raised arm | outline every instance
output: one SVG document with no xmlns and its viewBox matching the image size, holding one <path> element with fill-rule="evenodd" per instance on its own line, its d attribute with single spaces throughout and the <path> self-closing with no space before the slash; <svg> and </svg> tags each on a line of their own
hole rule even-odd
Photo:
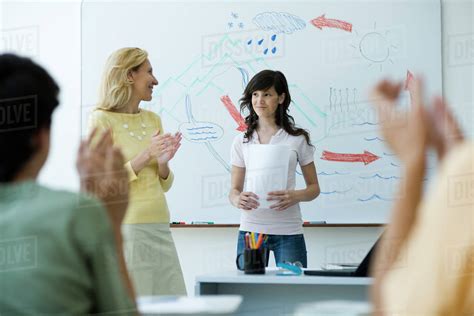
<svg viewBox="0 0 474 316">
<path fill-rule="evenodd" d="M 81 142 L 76 165 L 80 177 L 81 191 L 86 192 L 95 196 L 100 200 L 107 211 L 107 214 L 112 224 L 114 235 L 119 269 L 124 283 L 133 302 L 135 302 L 135 293 L 126 268 L 123 252 L 123 243 L 121 231 L 121 224 L 125 214 L 128 204 L 128 199 L 129 189 L 127 175 L 124 166 L 124 160 L 120 150 L 113 147 L 110 131 L 101 132 L 94 147 L 90 145 L 97 132 L 95 128 L 91 133 L 88 140 Z"/>
<path fill-rule="evenodd" d="M 375 311 L 381 314 L 381 285 L 387 272 L 391 267 L 398 256 L 401 248 L 412 229 L 421 197 L 425 170 L 425 158 L 428 140 L 428 129 L 427 118 L 421 98 L 421 84 L 418 79 L 415 84 L 412 102 L 410 111 L 403 113 L 396 108 L 396 101 L 401 89 L 401 84 L 397 84 L 387 81 L 380 82 L 372 91 L 371 98 L 375 105 L 382 134 L 388 145 L 401 161 L 402 166 L 402 180 L 398 189 L 397 199 L 391 211 L 390 222 L 386 229 L 376 252 L 376 258 L 372 267 L 372 273 L 375 279 L 372 289 L 372 295 Z"/>
<path fill-rule="evenodd" d="M 376 314 L 381 315 L 385 304 L 382 300 L 383 285 L 387 272 L 393 265 L 400 255 L 401 247 L 406 245 L 408 247 L 419 241 L 411 238 L 414 224 L 422 198 L 423 181 L 425 169 L 425 152 L 428 146 L 432 147 L 438 152 L 439 166 L 443 165 L 442 161 L 446 155 L 453 147 L 461 142 L 464 138 L 460 128 L 454 117 L 442 99 L 438 97 L 434 99 L 432 106 L 426 109 L 421 98 L 423 91 L 420 81 L 416 79 L 412 102 L 412 109 L 402 116 L 394 107 L 394 103 L 399 92 L 400 86 L 386 81 L 377 85 L 372 94 L 376 104 L 383 134 L 392 149 L 400 159 L 403 166 L 402 179 L 399 188 L 398 200 L 394 204 L 390 220 L 380 245 L 377 251 L 376 258 L 372 273 L 375 277 L 375 282 L 372 288 L 372 296 Z M 445 203 L 444 193 L 448 192 L 446 179 L 436 178 L 436 191 L 423 205 L 431 210 L 437 209 L 443 213 L 432 216 L 452 216 L 452 212 Z M 435 253 L 427 253 L 428 263 L 430 257 L 434 260 L 433 264 L 444 268 L 442 259 L 446 254 L 440 250 Z M 415 271 L 419 272 L 416 277 L 425 272 L 422 264 L 410 263 Z M 454 225 L 451 221 L 445 225 L 451 224 L 455 227 L 462 227 L 461 223 Z M 436 295 L 440 294 L 439 289 L 430 293 Z M 458 219 L 460 215 L 456 214 L 453 218 Z M 419 225 L 427 225 L 431 223 L 419 223 Z M 431 310 L 436 310 L 435 306 L 430 306 Z M 442 298 L 432 300 L 440 302 Z M 463 170 L 462 166 L 455 166 Z M 423 232 L 429 232 L 425 228 Z"/>
</svg>

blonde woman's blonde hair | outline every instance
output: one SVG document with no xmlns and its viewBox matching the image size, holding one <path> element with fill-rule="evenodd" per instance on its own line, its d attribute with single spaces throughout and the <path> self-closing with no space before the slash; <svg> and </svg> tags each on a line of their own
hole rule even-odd
<svg viewBox="0 0 474 316">
<path fill-rule="evenodd" d="M 145 50 L 138 48 L 122 48 L 112 53 L 107 60 L 103 74 L 99 92 L 99 100 L 95 108 L 107 110 L 117 110 L 122 108 L 130 101 L 132 94 L 132 84 L 133 82 L 128 79 L 128 75 L 131 71 L 135 71 L 148 59 L 148 54 Z"/>
</svg>

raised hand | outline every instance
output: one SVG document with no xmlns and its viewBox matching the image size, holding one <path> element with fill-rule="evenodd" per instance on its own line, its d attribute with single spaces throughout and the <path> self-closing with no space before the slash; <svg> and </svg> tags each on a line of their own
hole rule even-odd
<svg viewBox="0 0 474 316">
<path fill-rule="evenodd" d="M 448 151 L 457 144 L 463 141 L 464 136 L 462 131 L 452 112 L 441 97 L 435 97 L 432 106 L 430 113 L 431 124 L 430 133 L 430 145 L 434 146 L 434 147 L 437 152 L 439 160 L 442 160 Z"/>
<path fill-rule="evenodd" d="M 94 129 L 88 139 L 81 142 L 77 158 L 76 166 L 80 177 L 81 191 L 87 192 L 94 195 L 102 201 L 114 225 L 120 225 L 128 205 L 128 195 L 129 191 L 128 176 L 124 166 L 124 158 L 121 152 L 118 148 L 113 147 L 111 134 L 109 130 L 102 133 L 96 145 L 92 146 L 92 141 L 95 137 L 98 129 Z"/>
<path fill-rule="evenodd" d="M 381 129 L 381 133 L 391 149 L 399 158 L 402 162 L 407 163 L 424 158 L 428 142 L 429 119 L 423 104 L 421 96 L 423 91 L 421 81 L 415 78 L 412 96 L 411 109 L 407 111 L 402 111 L 396 108 L 396 102 L 401 89 L 401 84 L 392 82 L 385 80 L 376 85 L 371 94 L 372 101 L 375 105 L 377 112 Z"/>
</svg>

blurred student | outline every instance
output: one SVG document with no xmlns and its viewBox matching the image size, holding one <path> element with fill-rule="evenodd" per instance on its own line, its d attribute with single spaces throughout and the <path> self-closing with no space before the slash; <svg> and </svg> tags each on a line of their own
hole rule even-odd
<svg viewBox="0 0 474 316">
<path fill-rule="evenodd" d="M 130 192 L 130 203 L 122 227 L 125 244 L 125 256 L 128 268 L 138 295 L 186 295 L 186 290 L 179 260 L 170 229 L 170 216 L 165 194 L 171 187 L 174 177 L 167 163 L 175 156 L 180 146 L 181 134 L 164 133 L 160 117 L 153 112 L 140 107 L 140 102 L 152 100 L 153 87 L 158 85 L 146 51 L 139 48 L 122 48 L 111 54 L 107 61 L 103 74 L 98 103 L 91 116 L 90 122 L 91 128 L 110 129 L 112 133 L 113 143 L 123 150 L 126 162 L 125 166 L 129 174 Z"/>
<path fill-rule="evenodd" d="M 294 263 L 299 262 L 303 267 L 307 267 L 307 255 L 305 241 L 303 233 L 303 223 L 299 202 L 314 200 L 319 195 L 320 191 L 313 155 L 314 151 L 310 141 L 310 136 L 308 132 L 301 128 L 296 127 L 293 119 L 289 114 L 289 108 L 291 101 L 287 80 L 281 71 L 263 70 L 255 75 L 249 82 L 241 99 L 241 111 L 249 111 L 246 119 L 247 131 L 235 137 L 231 151 L 231 188 L 229 196 L 231 204 L 241 210 L 241 218 L 237 246 L 237 254 L 243 253 L 245 246 L 245 233 L 250 232 L 268 234 L 266 248 L 274 252 L 276 264 L 287 262 Z M 269 209 L 260 209 L 259 198 L 254 192 L 244 192 L 244 184 L 248 159 L 248 152 L 250 144 L 272 144 L 285 145 L 290 148 L 290 158 L 288 162 L 288 178 L 285 190 L 268 192 L 268 200 L 273 202 Z M 295 190 L 296 172 L 296 164 L 300 165 L 306 185 L 304 189 Z"/>
<path fill-rule="evenodd" d="M 81 143 L 77 161 L 82 193 L 78 194 L 47 188 L 37 183 L 36 179 L 48 156 L 50 144 L 50 130 L 52 113 L 58 104 L 59 87 L 45 70 L 30 60 L 9 54 L 0 55 L 0 112 L 3 116 L 0 125 L 0 147 L 4 149 L 0 157 L 0 315 L 20 315 L 57 314 L 80 315 L 91 314 L 126 315 L 135 313 L 134 293 L 126 271 L 122 251 L 120 223 L 125 213 L 128 197 L 127 177 L 120 151 L 112 147 L 110 133 L 103 133 L 99 138 L 98 145 L 93 149 L 89 147 L 90 139 Z M 116 186 L 122 187 L 120 191 L 112 190 Z"/>
<path fill-rule="evenodd" d="M 396 101 L 402 85 L 383 80 L 374 89 L 372 95 L 378 113 L 382 134 L 391 149 L 398 157 L 402 165 L 402 181 L 400 185 L 398 199 L 393 208 L 390 221 L 378 248 L 373 271 L 375 278 L 372 294 L 376 315 L 474 315 L 474 144 L 465 140 L 455 119 L 441 98 L 436 98 L 431 109 L 426 108 L 422 101 L 423 90 L 420 82 L 416 81 L 412 98 L 412 108 L 406 113 L 402 113 L 396 107 Z M 431 147 L 438 153 L 439 167 L 436 177 L 423 198 L 423 180 L 425 176 L 427 152 Z"/>
</svg>

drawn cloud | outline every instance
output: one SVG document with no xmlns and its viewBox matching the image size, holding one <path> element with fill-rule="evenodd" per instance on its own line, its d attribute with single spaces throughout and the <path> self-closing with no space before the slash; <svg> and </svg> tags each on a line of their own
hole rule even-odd
<svg viewBox="0 0 474 316">
<path fill-rule="evenodd" d="M 270 31 L 276 33 L 276 34 L 281 33 L 290 34 L 301 29 L 305 28 L 306 24 L 302 19 L 294 15 L 288 13 L 280 12 L 264 12 L 257 15 L 253 18 L 253 22 L 261 29 L 265 31 Z"/>
</svg>

